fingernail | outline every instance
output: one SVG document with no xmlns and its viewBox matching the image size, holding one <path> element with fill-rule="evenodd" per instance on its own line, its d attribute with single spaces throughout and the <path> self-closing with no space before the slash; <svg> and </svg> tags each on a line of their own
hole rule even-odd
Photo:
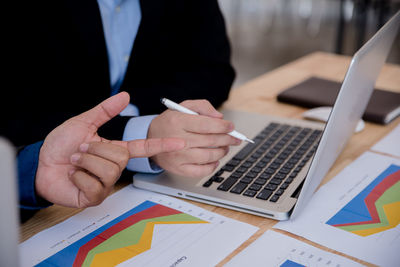
<svg viewBox="0 0 400 267">
<path fill-rule="evenodd" d="M 82 152 L 87 152 L 88 150 L 89 144 L 88 143 L 84 143 L 80 145 L 79 150 Z"/>
<path fill-rule="evenodd" d="M 72 155 L 70 159 L 72 163 L 77 163 L 81 156 L 81 154 L 77 153 L 76 153 Z"/>
<path fill-rule="evenodd" d="M 234 144 L 237 145 L 241 144 L 242 141 L 239 139 L 237 139 L 235 138 Z"/>
<path fill-rule="evenodd" d="M 229 130 L 234 130 L 235 127 L 233 123 L 231 121 L 228 126 Z"/>
</svg>

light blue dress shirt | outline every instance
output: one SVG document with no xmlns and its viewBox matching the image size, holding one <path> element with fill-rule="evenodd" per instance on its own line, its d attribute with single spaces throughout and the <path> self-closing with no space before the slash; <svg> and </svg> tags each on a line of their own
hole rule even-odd
<svg viewBox="0 0 400 267">
<path fill-rule="evenodd" d="M 98 4 L 100 9 L 107 48 L 109 64 L 110 78 L 112 91 L 111 95 L 118 93 L 125 76 L 133 45 L 135 39 L 138 31 L 141 19 L 141 12 L 139 0 L 98 0 Z M 129 120 L 124 130 L 123 139 L 124 141 L 147 138 L 148 129 L 152 120 L 156 116 L 143 116 L 139 117 L 139 110 L 135 105 L 130 104 L 119 114 L 122 116 L 138 116 Z M 148 158 L 135 158 L 128 161 L 127 169 L 139 172 L 158 172 L 162 170 L 159 167 L 151 163 Z"/>
</svg>

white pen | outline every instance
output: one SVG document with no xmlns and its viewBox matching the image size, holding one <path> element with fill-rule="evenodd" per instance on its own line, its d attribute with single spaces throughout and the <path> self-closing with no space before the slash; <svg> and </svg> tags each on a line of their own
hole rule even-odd
<svg viewBox="0 0 400 267">
<path fill-rule="evenodd" d="M 170 100 L 165 98 L 161 98 L 161 103 L 165 105 L 167 108 L 184 113 L 194 115 L 199 115 L 199 114 L 189 109 Z M 228 133 L 230 135 L 241 140 L 247 141 L 251 143 L 254 143 L 254 141 L 248 138 L 244 135 L 234 130 Z"/>
</svg>

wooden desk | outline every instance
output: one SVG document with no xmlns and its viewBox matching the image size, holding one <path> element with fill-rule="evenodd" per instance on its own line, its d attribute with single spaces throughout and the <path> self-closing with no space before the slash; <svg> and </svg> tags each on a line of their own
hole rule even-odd
<svg viewBox="0 0 400 267">
<path fill-rule="evenodd" d="M 350 57 L 318 52 L 306 56 L 259 77 L 238 88 L 231 91 L 228 101 L 224 104 L 223 108 L 274 115 L 292 118 L 300 118 L 302 113 L 306 109 L 277 102 L 276 95 L 281 91 L 311 76 L 316 76 L 342 82 L 350 62 Z M 323 181 L 325 183 L 341 171 L 347 165 L 363 153 L 400 123 L 400 118 L 386 126 L 368 123 L 363 131 L 353 136 L 347 146 Z M 40 211 L 33 217 L 21 226 L 21 242 L 37 233 L 66 219 L 79 212 L 81 210 L 62 207 L 56 205 Z M 221 266 L 256 239 L 267 230 L 272 228 L 277 221 L 209 205 L 188 201 L 213 212 L 260 227 L 258 232 L 243 244 L 217 266 Z M 388 64 L 383 68 L 377 82 L 377 87 L 388 90 L 400 92 L 400 66 Z M 288 233 L 286 234 L 328 251 L 343 255 L 337 252 Z M 121 181 L 116 185 L 116 190 L 128 185 L 131 181 Z M 351 257 L 345 256 L 361 263 L 371 266 L 364 262 Z"/>
</svg>

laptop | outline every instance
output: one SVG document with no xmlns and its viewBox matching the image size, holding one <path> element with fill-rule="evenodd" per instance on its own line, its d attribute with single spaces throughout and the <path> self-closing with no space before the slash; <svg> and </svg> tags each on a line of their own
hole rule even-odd
<svg viewBox="0 0 400 267">
<path fill-rule="evenodd" d="M 179 176 L 166 171 L 156 175 L 139 173 L 133 176 L 133 185 L 140 188 L 257 215 L 278 220 L 285 220 L 295 218 L 307 204 L 324 177 L 331 167 L 353 133 L 356 126 L 363 113 L 370 98 L 377 78 L 397 34 L 400 23 L 400 10 L 364 45 L 355 53 L 353 57 L 326 125 L 303 120 L 298 120 L 227 110 L 223 111 L 225 119 L 233 121 L 236 129 L 255 141 L 255 144 L 242 144 L 238 147 L 232 148 L 228 154 L 220 162 L 221 167 L 211 175 L 203 178 L 197 179 Z"/>
<path fill-rule="evenodd" d="M 0 235 L 1 239 L 0 244 L 0 266 L 19 266 L 18 253 L 19 230 L 19 226 L 17 202 L 17 179 L 16 172 L 15 153 L 14 149 L 8 141 L 0 137 L 0 208 L 1 212 L 0 221 Z"/>
</svg>

